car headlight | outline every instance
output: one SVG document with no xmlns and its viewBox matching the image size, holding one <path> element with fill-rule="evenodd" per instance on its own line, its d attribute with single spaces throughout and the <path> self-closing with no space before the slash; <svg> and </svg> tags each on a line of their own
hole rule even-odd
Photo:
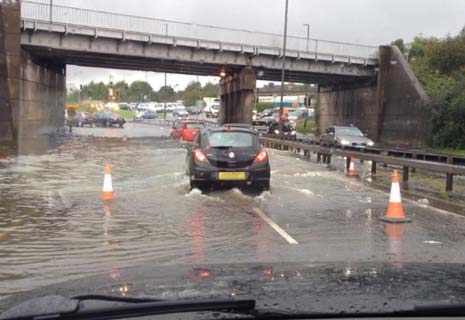
<svg viewBox="0 0 465 320">
<path fill-rule="evenodd" d="M 296 133 L 297 132 L 293 130 L 292 132 L 291 130 L 291 135 L 295 135 Z"/>
<path fill-rule="evenodd" d="M 350 141 L 343 139 L 340 141 L 341 145 L 349 145 L 350 143 Z"/>
<path fill-rule="evenodd" d="M 370 141 L 366 144 L 369 146 L 373 146 L 374 144 L 374 142 L 372 141 Z"/>
<path fill-rule="evenodd" d="M 275 135 L 276 134 L 279 134 L 279 130 L 274 130 Z"/>
</svg>

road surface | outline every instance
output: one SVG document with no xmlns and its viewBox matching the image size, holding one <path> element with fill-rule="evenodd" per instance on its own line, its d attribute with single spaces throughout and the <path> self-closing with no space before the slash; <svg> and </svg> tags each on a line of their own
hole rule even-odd
<svg viewBox="0 0 465 320">
<path fill-rule="evenodd" d="M 404 202 L 405 211 L 414 222 L 404 225 L 388 225 L 377 219 L 385 213 L 388 195 L 345 177 L 340 171 L 318 164 L 304 161 L 285 151 L 270 150 L 272 173 L 271 191 L 258 194 L 245 194 L 236 189 L 203 194 L 198 190 L 189 190 L 184 164 L 186 151 L 167 138 L 170 132 L 168 128 L 128 123 L 125 128 L 74 128 L 72 137 L 68 137 L 58 146 L 41 155 L 0 159 L 0 291 L 3 296 L 50 284 L 133 266 L 219 263 L 246 262 L 386 261 L 398 264 L 406 262 L 465 262 L 465 218 L 426 207 L 418 203 Z M 100 198 L 105 163 L 111 165 L 116 199 L 110 204 L 104 204 Z"/>
</svg>

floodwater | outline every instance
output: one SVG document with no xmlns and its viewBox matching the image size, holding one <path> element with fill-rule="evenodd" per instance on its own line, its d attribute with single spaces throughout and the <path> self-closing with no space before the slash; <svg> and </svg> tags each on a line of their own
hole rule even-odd
<svg viewBox="0 0 465 320">
<path fill-rule="evenodd" d="M 404 202 L 404 209 L 414 222 L 404 225 L 387 225 L 377 219 L 385 213 L 388 197 L 385 193 L 373 190 L 329 167 L 304 161 L 287 152 L 270 150 L 272 173 L 271 191 L 258 194 L 247 194 L 237 189 L 216 191 L 203 194 L 197 189 L 190 191 L 184 165 L 186 150 L 168 138 L 169 129 L 139 124 L 127 124 L 126 129 L 94 128 L 80 128 L 54 148 L 41 155 L 12 157 L 0 160 L 0 297 L 51 284 L 127 267 L 164 265 L 247 262 L 388 261 L 395 263 L 413 262 L 465 262 L 465 221 L 463 217 L 434 210 L 420 203 Z M 115 198 L 111 203 L 104 203 L 100 198 L 105 163 L 111 165 Z"/>
</svg>

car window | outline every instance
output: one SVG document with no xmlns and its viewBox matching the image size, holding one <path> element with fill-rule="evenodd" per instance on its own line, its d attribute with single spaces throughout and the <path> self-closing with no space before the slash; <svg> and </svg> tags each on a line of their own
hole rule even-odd
<svg viewBox="0 0 465 320">
<path fill-rule="evenodd" d="M 212 148 L 219 147 L 254 147 L 258 145 L 257 137 L 254 133 L 235 131 L 223 131 L 221 132 L 213 132 L 205 136 L 204 145 Z"/>
<path fill-rule="evenodd" d="M 195 128 L 203 128 L 205 127 L 204 123 L 186 123 L 186 128 L 190 129 Z"/>
<path fill-rule="evenodd" d="M 339 136 L 355 136 L 359 137 L 364 135 L 362 133 L 358 128 L 354 127 L 340 127 L 336 129 L 336 134 Z"/>
</svg>

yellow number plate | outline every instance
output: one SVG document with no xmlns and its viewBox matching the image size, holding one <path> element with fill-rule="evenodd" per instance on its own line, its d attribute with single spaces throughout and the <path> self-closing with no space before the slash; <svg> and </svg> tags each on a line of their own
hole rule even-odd
<svg viewBox="0 0 465 320">
<path fill-rule="evenodd" d="M 244 180 L 246 179 L 246 175 L 245 172 L 219 172 L 218 179 L 221 180 Z"/>
</svg>

